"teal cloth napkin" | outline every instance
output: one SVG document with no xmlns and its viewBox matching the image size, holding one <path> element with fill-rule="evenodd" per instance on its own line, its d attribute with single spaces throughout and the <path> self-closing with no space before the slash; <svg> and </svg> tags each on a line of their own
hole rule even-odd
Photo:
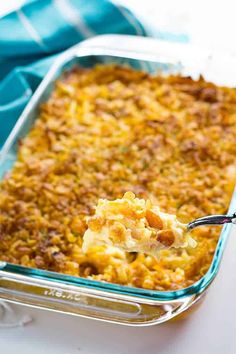
<svg viewBox="0 0 236 354">
<path fill-rule="evenodd" d="M 114 33 L 146 36 L 146 32 L 142 25 L 129 10 L 124 7 L 115 4 L 108 0 L 28 0 L 21 8 L 5 16 L 0 19 L 0 140 L 0 147 L 1 147 L 33 93 L 59 53 L 71 46 L 87 38 L 101 34 Z"/>
</svg>

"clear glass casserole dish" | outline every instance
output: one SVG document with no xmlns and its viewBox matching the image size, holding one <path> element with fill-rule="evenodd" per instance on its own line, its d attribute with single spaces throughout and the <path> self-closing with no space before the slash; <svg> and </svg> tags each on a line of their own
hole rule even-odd
<svg viewBox="0 0 236 354">
<path fill-rule="evenodd" d="M 217 274 L 225 246 L 230 230 L 230 225 L 226 225 L 223 229 L 209 270 L 201 279 L 190 287 L 175 291 L 162 292 L 112 284 L 36 269 L 0 262 L 0 298 L 13 302 L 96 319 L 131 325 L 149 325 L 164 322 L 178 315 L 200 300 Z M 18 142 L 27 133 L 37 116 L 39 104 L 47 99 L 52 89 L 54 82 L 63 71 L 77 64 L 90 67 L 97 63 L 112 63 L 127 64 L 133 67 L 145 70 L 151 73 L 159 70 L 165 73 L 178 73 L 195 77 L 202 73 L 205 78 L 218 84 L 233 85 L 234 58 L 219 54 L 215 55 L 184 44 L 172 44 L 150 39 L 127 36 L 100 36 L 76 46 L 63 53 L 50 70 L 41 84 L 38 88 L 7 139 L 0 153 L 0 179 L 10 169 L 15 159 Z M 234 194 L 229 211 L 236 210 L 236 195 Z"/>
</svg>

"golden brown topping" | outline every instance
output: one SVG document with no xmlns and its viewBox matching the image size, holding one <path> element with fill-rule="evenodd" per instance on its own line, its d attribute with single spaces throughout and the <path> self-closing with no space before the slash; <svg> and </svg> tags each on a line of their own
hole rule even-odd
<svg viewBox="0 0 236 354">
<path fill-rule="evenodd" d="M 85 230 L 85 223 L 81 218 L 81 217 L 76 216 L 74 217 L 73 218 L 70 226 L 72 231 L 72 232 L 82 235 L 84 234 Z"/>
<path fill-rule="evenodd" d="M 173 231 L 171 230 L 161 230 L 156 233 L 156 239 L 166 247 L 170 247 L 175 241 L 175 236 Z"/>
<path fill-rule="evenodd" d="M 146 215 L 145 215 L 147 220 L 150 227 L 158 229 L 160 229 L 160 231 L 163 227 L 163 222 L 160 216 L 156 213 L 149 209 L 146 210 Z"/>
<path fill-rule="evenodd" d="M 126 230 L 124 225 L 118 222 L 115 222 L 111 227 L 109 231 L 110 236 L 113 241 L 114 242 L 119 244 L 119 243 L 123 242 L 125 238 Z"/>
</svg>

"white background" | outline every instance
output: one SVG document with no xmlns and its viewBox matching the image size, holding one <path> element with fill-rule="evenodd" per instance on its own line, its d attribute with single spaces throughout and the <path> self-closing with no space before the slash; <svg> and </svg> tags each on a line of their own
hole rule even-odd
<svg viewBox="0 0 236 354">
<path fill-rule="evenodd" d="M 142 354 L 156 353 L 161 354 L 236 354 L 236 348 L 236 226 L 233 231 L 229 240 L 220 271 L 215 281 L 210 288 L 208 295 L 202 305 L 192 316 L 180 321 L 147 328 L 136 328 L 126 327 L 39 310 L 32 309 L 20 306 L 14 306 L 19 316 L 27 314 L 33 318 L 33 322 L 22 328 L 6 329 L 0 329 L 0 354 L 39 354 L 43 353 L 52 354 L 72 354 L 76 353 L 93 354 L 119 353 Z M 179 33 L 188 33 L 192 42 L 210 48 L 221 48 L 228 51 L 236 52 L 235 33 L 235 16 L 234 1 L 200 0 L 196 1 L 186 0 L 173 1 L 169 0 L 160 1 L 150 0 L 122 0 L 156 28 Z M 0 0 L 0 15 L 1 15 L 21 2 L 18 0 Z"/>
</svg>

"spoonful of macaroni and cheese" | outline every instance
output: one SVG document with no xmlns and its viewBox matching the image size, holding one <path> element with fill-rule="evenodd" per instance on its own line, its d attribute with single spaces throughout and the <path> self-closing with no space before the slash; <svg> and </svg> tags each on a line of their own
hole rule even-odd
<svg viewBox="0 0 236 354">
<path fill-rule="evenodd" d="M 180 223 L 175 215 L 162 212 L 158 206 L 152 204 L 150 200 L 138 199 L 133 192 L 126 192 L 122 198 L 111 201 L 104 199 L 100 199 L 96 208 L 94 216 L 88 218 L 87 222 L 88 228 L 84 235 L 82 248 L 85 253 L 90 247 L 98 245 L 107 245 L 114 246 L 129 252 L 140 252 L 152 255 L 158 257 L 159 251 L 169 248 L 178 248 L 195 247 L 197 243 L 191 236 L 189 231 L 196 227 L 204 225 L 218 225 L 236 221 L 236 215 L 216 215 L 208 216 L 194 220 L 188 224 Z"/>
<path fill-rule="evenodd" d="M 104 199 L 100 199 L 96 208 L 94 216 L 88 218 L 87 222 L 88 228 L 84 235 L 83 244 L 83 251 L 86 252 L 91 246 L 98 245 L 106 245 L 115 246 L 129 252 L 140 252 L 150 254 L 157 256 L 159 251 L 163 249 L 172 247 L 177 248 L 181 248 L 189 246 L 195 247 L 196 243 L 189 234 L 185 224 L 178 221 L 175 215 L 168 214 L 160 211 L 159 207 L 152 204 L 150 200 L 136 198 L 134 193 L 130 192 L 126 192 L 122 198 L 111 201 Z"/>
</svg>

